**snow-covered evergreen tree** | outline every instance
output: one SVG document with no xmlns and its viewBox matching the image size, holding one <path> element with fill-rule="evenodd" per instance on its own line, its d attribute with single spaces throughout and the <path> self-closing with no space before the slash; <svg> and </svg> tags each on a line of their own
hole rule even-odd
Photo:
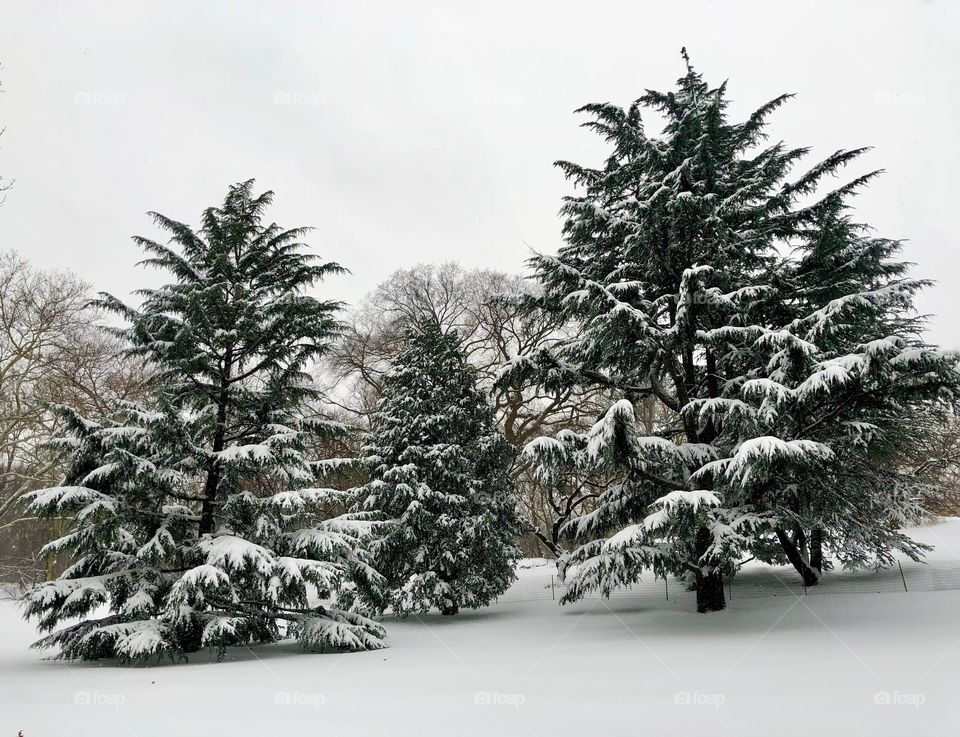
<svg viewBox="0 0 960 737">
<path fill-rule="evenodd" d="M 778 555 L 770 538 L 796 516 L 791 507 L 809 479 L 847 473 L 846 458 L 819 432 L 835 418 L 851 423 L 880 421 L 859 398 L 857 381 L 834 381 L 830 360 L 842 364 L 860 345 L 805 345 L 820 333 L 833 335 L 856 304 L 899 305 L 920 284 L 893 283 L 882 295 L 834 280 L 841 297 L 807 291 L 808 304 L 792 293 L 806 277 L 780 250 L 823 233 L 827 216 L 874 175 L 860 177 L 817 198 L 818 182 L 858 156 L 862 150 L 839 151 L 791 181 L 790 171 L 807 150 L 764 144 L 766 118 L 790 97 L 777 97 L 739 124 L 727 120 L 726 84 L 711 89 L 683 55 L 688 69 L 673 93 L 649 91 L 627 110 L 606 103 L 581 108 L 593 118 L 586 126 L 603 136 L 614 150 L 600 170 L 558 162 L 582 193 L 565 199 L 565 241 L 556 257 L 536 256 L 531 263 L 544 291 L 528 305 L 579 323 L 579 335 L 555 348 L 516 360 L 504 370 L 501 382 L 538 378 L 546 387 L 603 386 L 621 395 L 590 432 L 538 439 L 527 447 L 545 483 L 552 483 L 564 469 L 620 474 L 600 496 L 595 510 L 570 523 L 583 545 L 560 562 L 570 583 L 567 600 L 635 580 L 642 569 L 689 575 L 696 587 L 699 612 L 724 608 L 723 574 L 733 572 L 742 553 L 752 550 Z M 907 336 L 883 345 L 888 384 L 872 398 L 879 404 L 929 400 L 953 381 L 950 359 L 925 353 L 916 365 L 898 354 L 915 347 Z M 858 525 L 878 555 L 904 540 L 888 534 L 883 517 L 862 517 L 871 504 L 842 508 L 840 492 L 829 505 L 848 532 Z M 790 388 L 803 386 L 809 403 L 783 407 L 784 417 L 770 412 L 777 398 L 764 396 L 796 356 Z M 675 418 L 651 438 L 635 422 L 634 403 L 655 396 Z M 660 114 L 666 120 L 662 135 L 648 138 L 640 117 L 644 107 Z M 842 411 L 835 415 L 813 395 L 843 384 Z M 816 409 L 824 419 L 811 429 L 806 414 Z M 937 379 L 922 381 L 924 370 L 936 363 Z M 882 369 L 866 361 L 859 368 L 865 375 Z M 921 380 L 922 389 L 904 388 L 911 380 Z M 862 544 L 850 560 L 862 561 Z M 850 540 L 838 532 L 835 543 Z"/>
<path fill-rule="evenodd" d="M 907 278 L 908 264 L 896 259 L 900 242 L 870 236 L 867 227 L 853 222 L 840 201 L 823 208 L 802 235 L 793 260 L 786 264 L 771 312 L 779 314 L 782 325 L 774 329 L 751 328 L 743 375 L 727 382 L 724 394 L 730 400 L 690 410 L 729 415 L 722 431 L 730 450 L 729 465 L 715 464 L 722 478 L 746 460 L 744 453 L 762 450 L 756 436 L 765 436 L 764 460 L 752 464 L 750 475 L 728 490 L 726 503 L 735 498 L 766 514 L 782 553 L 797 569 L 807 585 L 815 585 L 826 565 L 824 549 L 828 547 L 844 566 L 892 565 L 892 550 L 899 550 L 916 559 L 925 549 L 897 530 L 923 515 L 924 482 L 894 470 L 892 459 L 898 451 L 924 440 L 924 426 L 938 412 L 950 412 L 957 387 L 956 356 L 923 343 L 922 322 L 915 314 L 912 297 L 929 282 Z M 797 475 L 784 474 L 786 464 L 778 461 L 785 448 L 774 441 L 809 444 L 810 452 L 824 459 Z M 769 549 L 763 537 L 750 548 L 762 560 Z"/>
<path fill-rule="evenodd" d="M 494 414 L 477 385 L 476 370 L 467 364 L 457 335 L 428 320 L 406 335 L 406 346 L 386 380 L 383 397 L 371 421 L 371 433 L 359 459 L 370 471 L 370 482 L 355 490 L 358 510 L 374 512 L 386 522 L 371 545 L 376 569 L 387 579 L 385 603 L 401 616 L 437 608 L 444 614 L 455 614 L 459 609 L 485 606 L 508 588 L 515 578 L 514 564 L 521 554 L 515 540 L 521 529 L 517 499 L 509 475 L 515 452 L 496 426 Z"/>
<path fill-rule="evenodd" d="M 56 442 L 72 461 L 63 485 L 34 493 L 31 507 L 39 516 L 72 517 L 72 529 L 45 550 L 70 553 L 74 562 L 57 580 L 39 585 L 26 597 L 26 615 L 39 618 L 41 630 L 50 632 L 36 646 L 58 648 L 66 658 L 180 656 L 204 646 L 273 641 L 285 633 L 296 635 L 305 646 L 353 650 L 382 647 L 383 629 L 362 613 L 366 594 L 382 584 L 361 544 L 371 529 L 363 514 L 327 519 L 325 511 L 345 501 L 336 491 L 313 488 L 315 474 L 306 452 L 311 438 L 340 432 L 339 426 L 310 417 L 307 403 L 317 395 L 305 370 L 337 333 L 337 303 L 309 297 L 307 290 L 340 267 L 303 254 L 302 229 L 285 230 L 261 220 L 273 193 L 254 196 L 252 180 L 231 187 L 222 206 L 205 210 L 199 231 L 155 213 L 155 222 L 171 234 L 172 247 L 142 237 L 135 240 L 152 255 L 145 263 L 172 273 L 174 281 L 158 289 L 141 291 L 142 305 L 134 309 L 105 294 L 100 303 L 129 321 L 118 333 L 155 368 L 150 381 L 155 407 L 120 407 L 115 423 L 95 424 L 66 408 L 62 411 L 72 433 Z M 110 613 L 98 619 L 90 615 L 104 604 Z M 80 622 L 55 631 L 58 624 L 79 616 Z"/>
</svg>

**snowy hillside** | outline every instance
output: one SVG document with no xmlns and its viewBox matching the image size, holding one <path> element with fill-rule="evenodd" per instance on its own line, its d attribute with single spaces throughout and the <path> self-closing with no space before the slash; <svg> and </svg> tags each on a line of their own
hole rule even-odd
<svg viewBox="0 0 960 737">
<path fill-rule="evenodd" d="M 820 590 L 805 597 L 791 572 L 758 568 L 736 582 L 728 611 L 704 617 L 693 612 L 690 596 L 672 581 L 669 602 L 663 595 L 661 582 L 646 582 L 607 601 L 593 598 L 562 608 L 550 600 L 550 564 L 523 566 L 516 587 L 491 608 L 450 617 L 434 616 L 387 622 L 389 650 L 339 655 L 304 655 L 294 642 L 254 649 L 233 648 L 222 664 L 206 653 L 179 667 L 126 668 L 107 663 L 75 664 L 48 661 L 26 648 L 35 635 L 10 602 L 0 604 L 0 721 L 4 734 L 32 737 L 165 737 L 169 735 L 410 735 L 652 735 L 851 735 L 960 734 L 954 695 L 960 659 L 960 590 L 924 590 L 960 586 L 960 518 L 914 531 L 917 538 L 937 546 L 928 567 L 904 566 L 906 581 L 917 585 L 905 594 L 899 572 L 831 575 Z M 775 572 L 787 585 L 768 588 Z"/>
</svg>

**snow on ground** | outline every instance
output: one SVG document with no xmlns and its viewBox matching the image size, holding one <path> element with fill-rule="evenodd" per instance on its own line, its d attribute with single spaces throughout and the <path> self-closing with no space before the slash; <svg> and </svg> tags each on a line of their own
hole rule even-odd
<svg viewBox="0 0 960 737">
<path fill-rule="evenodd" d="M 854 737 L 893 735 L 960 735 L 956 696 L 960 663 L 960 590 L 903 592 L 902 587 L 843 593 L 844 573 L 831 580 L 832 595 L 805 595 L 795 585 L 760 595 L 734 597 L 726 613 L 695 615 L 691 596 L 673 587 L 669 601 L 657 594 L 629 592 L 609 600 L 593 599 L 561 608 L 549 599 L 550 565 L 522 568 L 520 587 L 544 590 L 544 599 L 505 598 L 492 608 L 445 618 L 438 615 L 387 623 L 390 648 L 372 653 L 305 655 L 293 643 L 233 650 L 221 664 L 208 654 L 194 656 L 187 665 L 131 668 L 106 663 L 72 664 L 50 661 L 26 647 L 36 635 L 10 602 L 0 603 L 0 736 L 47 737 L 146 737 L 176 735 L 287 737 L 293 735 L 446 737 L 580 735 L 820 735 Z M 960 561 L 960 518 L 916 530 L 916 537 L 938 546 L 929 568 L 946 570 Z"/>
</svg>

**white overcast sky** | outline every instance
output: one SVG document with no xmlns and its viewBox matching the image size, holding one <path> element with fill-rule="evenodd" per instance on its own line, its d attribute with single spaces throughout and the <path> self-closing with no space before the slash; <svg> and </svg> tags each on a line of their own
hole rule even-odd
<svg viewBox="0 0 960 737">
<path fill-rule="evenodd" d="M 195 225 L 202 208 L 220 201 L 228 184 L 251 177 L 277 193 L 272 217 L 284 226 L 316 225 L 311 243 L 322 257 L 338 261 L 353 271 L 328 283 L 325 294 L 353 302 L 399 267 L 454 259 L 471 266 L 520 271 L 530 248 L 552 252 L 559 242 L 558 206 L 570 188 L 552 164 L 558 157 L 596 164 L 604 151 L 571 112 L 588 101 L 628 103 L 648 88 L 668 88 L 683 70 L 679 49 L 686 44 L 695 66 L 714 84 L 729 78 L 734 114 L 742 115 L 783 91 L 799 95 L 774 118 L 773 135 L 822 156 L 839 147 L 874 146 L 858 171 L 882 167 L 888 172 L 858 199 L 858 215 L 885 236 L 909 239 L 905 256 L 918 264 L 916 273 L 939 281 L 920 301 L 923 311 L 935 313 L 930 337 L 944 345 L 959 346 L 960 266 L 956 220 L 960 204 L 960 2 L 586 2 L 203 2 L 0 2 L 0 127 L 0 175 L 16 182 L 0 211 L 0 248 L 13 248 L 43 267 L 69 268 L 98 288 L 122 295 L 157 278 L 133 267 L 140 256 L 128 238 L 134 234 L 157 235 L 144 213 L 152 209 Z"/>
</svg>

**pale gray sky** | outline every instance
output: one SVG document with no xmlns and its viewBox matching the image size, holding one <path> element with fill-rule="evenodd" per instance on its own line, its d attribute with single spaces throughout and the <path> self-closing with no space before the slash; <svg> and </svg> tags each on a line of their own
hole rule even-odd
<svg viewBox="0 0 960 737">
<path fill-rule="evenodd" d="M 0 175 L 17 181 L 0 212 L 0 248 L 14 248 L 42 267 L 68 267 L 99 288 L 121 295 L 153 279 L 132 267 L 140 257 L 128 236 L 155 234 L 144 211 L 157 210 L 195 225 L 202 208 L 220 201 L 229 183 L 252 177 L 277 192 L 273 217 L 284 226 L 316 225 L 311 242 L 323 257 L 339 261 L 354 273 L 330 281 L 326 294 L 353 302 L 398 267 L 448 260 L 518 272 L 529 247 L 552 252 L 559 242 L 558 206 L 569 187 L 551 163 L 558 158 L 597 163 L 604 150 L 570 112 L 583 103 L 608 100 L 626 105 L 647 87 L 667 88 L 683 71 L 678 49 L 686 44 L 694 63 L 713 84 L 729 78 L 735 113 L 746 113 L 781 92 L 799 93 L 774 119 L 773 134 L 822 156 L 839 147 L 875 146 L 860 169 L 885 168 L 888 173 L 859 198 L 859 215 L 885 236 L 908 238 L 907 257 L 918 263 L 917 273 L 940 281 L 921 301 L 922 310 L 936 313 L 931 336 L 943 344 L 959 346 L 960 258 L 954 218 L 960 205 L 960 3 L 951 1 L 782 3 L 682 2 L 313 2 L 0 2 L 0 127 Z"/>
</svg>

